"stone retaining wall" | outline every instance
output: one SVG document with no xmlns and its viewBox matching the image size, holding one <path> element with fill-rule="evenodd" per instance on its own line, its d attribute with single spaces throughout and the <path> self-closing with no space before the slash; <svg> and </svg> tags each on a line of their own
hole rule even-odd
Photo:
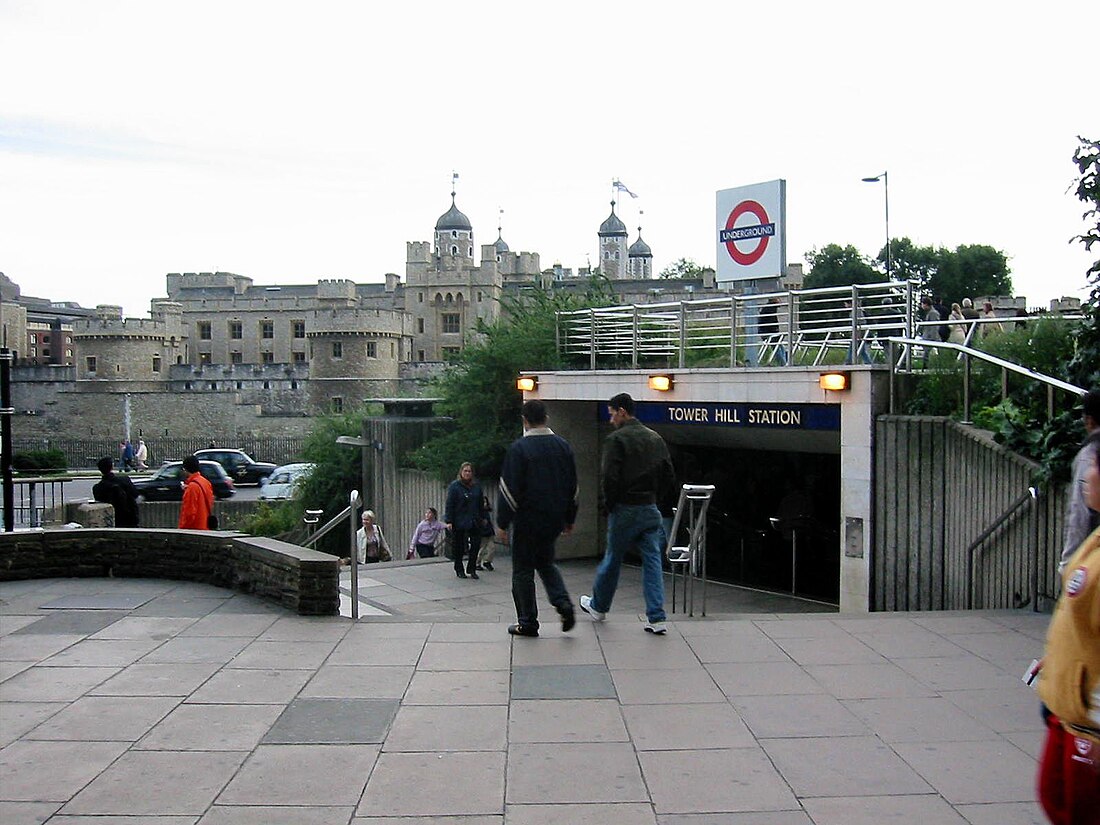
<svg viewBox="0 0 1100 825">
<path fill-rule="evenodd" d="M 301 615 L 339 615 L 339 561 L 330 555 L 267 538 L 250 537 L 230 532 L 133 529 L 92 529 L 0 533 L 0 581 L 46 578 L 87 577 L 156 578 L 196 581 L 245 592 L 274 602 Z"/>
</svg>

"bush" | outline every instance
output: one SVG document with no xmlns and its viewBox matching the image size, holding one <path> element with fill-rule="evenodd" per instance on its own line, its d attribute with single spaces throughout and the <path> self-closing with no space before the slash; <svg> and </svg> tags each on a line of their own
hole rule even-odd
<svg viewBox="0 0 1100 825">
<path fill-rule="evenodd" d="M 261 503 L 254 513 L 245 518 L 240 528 L 244 532 L 253 536 L 279 537 L 291 532 L 301 526 L 301 508 L 291 501 L 275 504 Z"/>
<path fill-rule="evenodd" d="M 39 472 L 54 473 L 64 471 L 68 468 L 64 453 L 57 449 L 49 449 L 15 453 L 12 460 L 13 469 L 20 472 Z"/>
</svg>

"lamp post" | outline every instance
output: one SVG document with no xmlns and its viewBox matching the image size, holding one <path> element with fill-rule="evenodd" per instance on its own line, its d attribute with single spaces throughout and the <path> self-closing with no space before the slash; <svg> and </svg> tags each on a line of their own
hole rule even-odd
<svg viewBox="0 0 1100 825">
<path fill-rule="evenodd" d="M 872 183 L 876 183 L 881 180 L 884 184 L 885 206 L 886 242 L 886 273 L 889 279 L 892 272 L 892 262 L 889 227 L 889 207 L 888 184 L 888 172 L 885 171 L 879 175 L 861 178 L 863 182 Z"/>
</svg>

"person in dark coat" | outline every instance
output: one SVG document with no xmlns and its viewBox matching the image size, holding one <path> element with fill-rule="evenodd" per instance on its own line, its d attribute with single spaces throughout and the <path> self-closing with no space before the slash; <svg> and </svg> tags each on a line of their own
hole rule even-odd
<svg viewBox="0 0 1100 825">
<path fill-rule="evenodd" d="M 536 571 L 545 586 L 548 599 L 560 615 L 563 631 L 568 632 L 575 625 L 575 616 L 570 597 L 560 572 L 554 562 L 556 537 L 571 534 L 578 509 L 578 486 L 574 454 L 569 444 L 547 426 L 547 413 L 544 403 L 538 400 L 527 400 L 522 407 L 524 435 L 510 446 L 503 463 L 499 486 L 497 510 L 497 536 L 503 544 L 507 542 L 507 530 L 512 529 L 512 590 L 518 621 L 507 629 L 512 635 L 538 637 L 539 626 L 534 577 Z"/>
<path fill-rule="evenodd" d="M 448 486 L 445 505 L 445 525 L 452 535 L 454 569 L 459 578 L 479 578 L 476 569 L 481 540 L 481 525 L 487 515 L 482 509 L 482 490 L 474 475 L 472 463 L 466 462 L 461 465 L 457 478 Z M 464 556 L 467 560 L 464 570 L 463 561 Z"/>
<path fill-rule="evenodd" d="M 132 481 L 127 476 L 116 476 L 113 472 L 113 460 L 109 457 L 103 457 L 96 463 L 103 478 L 92 487 L 93 499 L 98 502 L 111 504 L 114 510 L 116 527 L 134 528 L 139 526 L 139 513 L 137 501 L 139 494 Z"/>
</svg>

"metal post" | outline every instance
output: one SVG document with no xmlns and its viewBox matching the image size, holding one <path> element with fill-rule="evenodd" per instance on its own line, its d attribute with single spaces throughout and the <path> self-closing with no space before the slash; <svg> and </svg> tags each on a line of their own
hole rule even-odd
<svg viewBox="0 0 1100 825">
<path fill-rule="evenodd" d="M 11 533 L 14 529 L 14 490 L 12 472 L 12 419 L 14 412 L 11 399 L 11 368 L 13 357 L 12 352 L 4 345 L 0 350 L 0 463 L 2 467 L 3 504 L 4 530 Z"/>
<path fill-rule="evenodd" d="M 679 343 L 678 368 L 682 369 L 685 367 L 686 349 L 686 316 L 685 301 L 679 301 Z"/>
<path fill-rule="evenodd" d="M 359 619 L 358 596 L 358 576 L 357 515 L 357 505 L 359 501 L 359 493 L 356 489 L 350 493 L 349 502 L 350 549 L 351 585 L 351 613 L 354 620 Z"/>
<path fill-rule="evenodd" d="M 962 424 L 971 424 L 971 388 L 970 384 L 971 374 L 971 361 L 968 353 L 963 353 L 963 414 Z"/>
<path fill-rule="evenodd" d="M 632 369 L 638 369 L 638 342 L 639 338 L 638 317 L 638 305 L 632 305 L 632 342 L 631 340 L 632 354 L 631 363 Z"/>
<path fill-rule="evenodd" d="M 737 367 L 737 335 L 736 331 L 737 327 L 737 304 L 736 297 L 730 296 L 730 368 Z"/>
<path fill-rule="evenodd" d="M 590 370 L 596 370 L 596 323 L 595 308 L 589 310 L 590 320 Z"/>
<path fill-rule="evenodd" d="M 891 415 L 895 414 L 896 404 L 896 374 L 897 370 L 896 355 L 896 346 L 894 340 L 888 340 L 888 356 L 890 368 L 889 379 L 889 412 Z"/>
</svg>

